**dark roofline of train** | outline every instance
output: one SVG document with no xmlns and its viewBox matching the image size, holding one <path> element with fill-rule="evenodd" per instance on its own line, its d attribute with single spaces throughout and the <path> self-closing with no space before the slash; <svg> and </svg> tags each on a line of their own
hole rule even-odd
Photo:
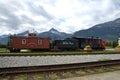
<svg viewBox="0 0 120 80">
<path fill-rule="evenodd" d="M 72 37 L 73 39 L 77 38 L 75 39 L 102 39 L 99 37 L 83 37 L 75 36 L 77 37 Z"/>
</svg>

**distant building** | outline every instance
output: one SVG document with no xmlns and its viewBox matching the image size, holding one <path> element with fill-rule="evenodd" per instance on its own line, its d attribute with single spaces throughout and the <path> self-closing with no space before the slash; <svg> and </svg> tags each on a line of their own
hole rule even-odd
<svg viewBox="0 0 120 80">
<path fill-rule="evenodd" d="M 120 47 L 120 38 L 118 38 L 118 44 Z"/>
</svg>

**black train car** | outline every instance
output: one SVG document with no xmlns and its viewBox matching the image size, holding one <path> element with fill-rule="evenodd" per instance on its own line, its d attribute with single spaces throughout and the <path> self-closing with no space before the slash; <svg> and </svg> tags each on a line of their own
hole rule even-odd
<svg viewBox="0 0 120 80">
<path fill-rule="evenodd" d="M 55 40 L 53 46 L 54 44 L 54 49 L 59 49 L 61 51 L 75 51 L 78 47 L 79 49 L 78 40 L 74 39 L 67 38 L 69 39 L 61 40 Z"/>
<path fill-rule="evenodd" d="M 103 46 L 103 40 L 98 38 L 83 38 L 75 37 L 72 39 L 77 39 L 79 42 L 79 48 L 82 49 L 86 46 L 89 45 L 90 45 L 92 49 L 104 49 Z"/>
</svg>

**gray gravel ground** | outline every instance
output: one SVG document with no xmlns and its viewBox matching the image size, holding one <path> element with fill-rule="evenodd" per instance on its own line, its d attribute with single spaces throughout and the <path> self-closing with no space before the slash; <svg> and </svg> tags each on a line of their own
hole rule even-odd
<svg viewBox="0 0 120 80">
<path fill-rule="evenodd" d="M 13 67 L 28 66 L 32 66 L 47 65 L 58 64 L 62 64 L 77 63 L 90 62 L 104 60 L 111 60 L 120 59 L 120 54 L 111 54 L 103 55 L 105 54 L 102 54 L 98 55 L 73 55 L 59 56 L 60 55 L 56 56 L 25 56 L 27 57 L 23 56 L 13 56 L 7 57 L 9 56 L 4 57 L 6 56 L 2 57 L 1 55 L 0 60 L 0 67 Z"/>
<path fill-rule="evenodd" d="M 120 80 L 120 71 L 113 71 L 115 72 L 111 72 L 98 74 L 91 75 L 79 77 L 70 78 L 64 79 L 59 79 L 62 80 Z"/>
</svg>

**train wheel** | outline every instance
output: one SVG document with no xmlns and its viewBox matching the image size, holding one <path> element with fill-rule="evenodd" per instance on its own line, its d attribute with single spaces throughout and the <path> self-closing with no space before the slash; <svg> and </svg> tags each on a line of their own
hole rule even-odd
<svg viewBox="0 0 120 80">
<path fill-rule="evenodd" d="M 10 52 L 20 52 L 20 49 L 10 49 Z"/>
<path fill-rule="evenodd" d="M 14 52 L 14 50 L 12 49 L 10 49 L 10 52 Z"/>
</svg>

